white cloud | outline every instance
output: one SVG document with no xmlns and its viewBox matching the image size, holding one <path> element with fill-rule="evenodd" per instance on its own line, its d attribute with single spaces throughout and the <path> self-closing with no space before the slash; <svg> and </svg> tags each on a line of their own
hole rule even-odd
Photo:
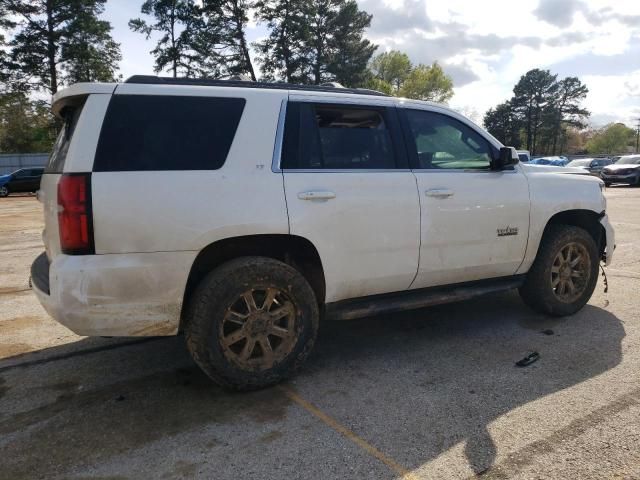
<svg viewBox="0 0 640 480">
<path fill-rule="evenodd" d="M 396 48 L 407 52 L 415 63 L 430 63 L 437 60 L 451 73 L 455 84 L 455 94 L 450 103 L 455 107 L 481 115 L 489 108 L 510 97 L 513 86 L 524 73 L 533 68 L 549 68 L 562 76 L 579 76 L 591 89 L 584 106 L 594 113 L 594 119 L 613 118 L 628 122 L 640 104 L 640 0 L 524 0 L 509 2 L 502 0 L 486 0 L 479 2 L 464 0 L 448 0 L 444 2 L 421 0 L 358 0 L 361 8 L 374 15 L 367 37 L 379 45 L 379 51 Z M 122 43 L 123 59 L 121 67 L 124 77 L 137 73 L 152 73 L 153 60 L 148 52 L 154 47 L 142 35 L 128 31 L 128 19 L 139 15 L 139 4 L 124 0 L 107 1 L 105 16 L 114 25 L 114 38 Z M 266 36 L 265 26 L 252 23 L 248 31 L 249 41 Z"/>
</svg>

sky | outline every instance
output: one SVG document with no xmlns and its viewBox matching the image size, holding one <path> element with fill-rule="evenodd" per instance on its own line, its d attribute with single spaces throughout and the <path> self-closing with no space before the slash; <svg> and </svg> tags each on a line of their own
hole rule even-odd
<svg viewBox="0 0 640 480">
<path fill-rule="evenodd" d="M 640 116 L 640 0 L 357 0 L 361 8 L 374 16 L 365 36 L 378 46 L 377 53 L 394 49 L 406 52 L 414 63 L 429 64 L 437 60 L 454 80 L 454 95 L 448 104 L 480 123 L 486 110 L 511 97 L 513 87 L 524 73 L 533 68 L 548 69 L 559 77 L 578 76 L 590 89 L 584 105 L 591 113 L 591 124 L 596 127 L 612 122 L 635 124 Z M 130 18 L 140 17 L 139 9 L 142 0 L 108 0 L 103 17 L 113 25 L 113 37 L 120 43 L 123 57 L 120 67 L 124 79 L 133 74 L 153 74 L 153 58 L 149 53 L 154 45 L 153 38 L 147 41 L 143 35 L 130 31 L 127 24 Z M 247 30 L 249 41 L 257 41 L 266 35 L 265 27 L 252 21 Z"/>
</svg>

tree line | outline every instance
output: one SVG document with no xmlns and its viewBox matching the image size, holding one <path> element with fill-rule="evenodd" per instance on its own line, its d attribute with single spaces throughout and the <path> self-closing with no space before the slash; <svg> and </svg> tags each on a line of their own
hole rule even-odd
<svg viewBox="0 0 640 480">
<path fill-rule="evenodd" d="M 585 129 L 590 113 L 580 105 L 588 93 L 588 88 L 576 77 L 559 78 L 548 70 L 534 69 L 523 75 L 514 87 L 512 98 L 488 110 L 484 117 L 484 127 L 504 144 L 528 150 L 533 154 L 546 154 L 555 155 L 566 150 L 569 129 Z"/>
<path fill-rule="evenodd" d="M 363 36 L 373 17 L 359 8 L 356 0 L 145 0 L 140 5 L 140 16 L 129 21 L 129 29 L 154 42 L 150 54 L 154 57 L 154 73 L 167 72 L 174 77 L 205 78 L 242 78 L 257 81 L 279 81 L 301 84 L 317 84 L 336 82 L 348 87 L 365 87 L 412 98 L 445 102 L 453 96 L 453 82 L 439 65 L 413 65 L 406 54 L 395 51 L 374 55 L 378 47 Z M 58 127 L 47 111 L 47 101 L 36 99 L 44 93 L 53 95 L 62 87 L 78 82 L 110 82 L 122 80 L 117 69 L 122 58 L 120 44 L 113 38 L 111 24 L 101 18 L 107 0 L 0 0 L 0 152 L 47 151 L 54 139 Z M 264 39 L 252 43 L 246 38 L 249 19 L 266 26 L 268 33 Z"/>
</svg>

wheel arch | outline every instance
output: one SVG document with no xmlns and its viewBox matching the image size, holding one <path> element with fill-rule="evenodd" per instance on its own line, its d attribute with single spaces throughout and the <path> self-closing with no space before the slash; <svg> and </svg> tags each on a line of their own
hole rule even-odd
<svg viewBox="0 0 640 480">
<path fill-rule="evenodd" d="M 543 231 L 542 238 L 548 233 L 549 229 L 552 225 L 570 225 L 582 228 L 588 232 L 596 244 L 600 255 L 603 255 L 606 247 L 606 233 L 604 227 L 600 222 L 605 213 L 604 211 L 599 213 L 592 210 L 582 209 L 572 209 L 555 213 L 547 222 Z"/>
<path fill-rule="evenodd" d="M 245 256 L 261 256 L 276 259 L 288 264 L 300 271 L 309 283 L 315 293 L 319 306 L 324 305 L 326 289 L 324 272 L 320 256 L 315 246 L 307 238 L 286 234 L 259 234 L 226 238 L 214 242 L 208 245 L 199 252 L 192 264 L 185 288 L 180 321 L 180 331 L 184 327 L 186 307 L 189 303 L 192 293 L 203 278 L 211 271 L 229 260 Z"/>
</svg>

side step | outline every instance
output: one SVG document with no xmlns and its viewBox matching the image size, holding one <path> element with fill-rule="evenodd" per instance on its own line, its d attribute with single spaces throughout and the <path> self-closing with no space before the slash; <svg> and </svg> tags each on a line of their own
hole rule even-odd
<svg viewBox="0 0 640 480">
<path fill-rule="evenodd" d="M 348 320 L 413 309 L 465 300 L 478 296 L 518 288 L 524 283 L 525 275 L 473 282 L 415 290 L 402 291 L 389 294 L 376 295 L 345 300 L 326 304 L 326 318 L 330 320 Z"/>
</svg>

